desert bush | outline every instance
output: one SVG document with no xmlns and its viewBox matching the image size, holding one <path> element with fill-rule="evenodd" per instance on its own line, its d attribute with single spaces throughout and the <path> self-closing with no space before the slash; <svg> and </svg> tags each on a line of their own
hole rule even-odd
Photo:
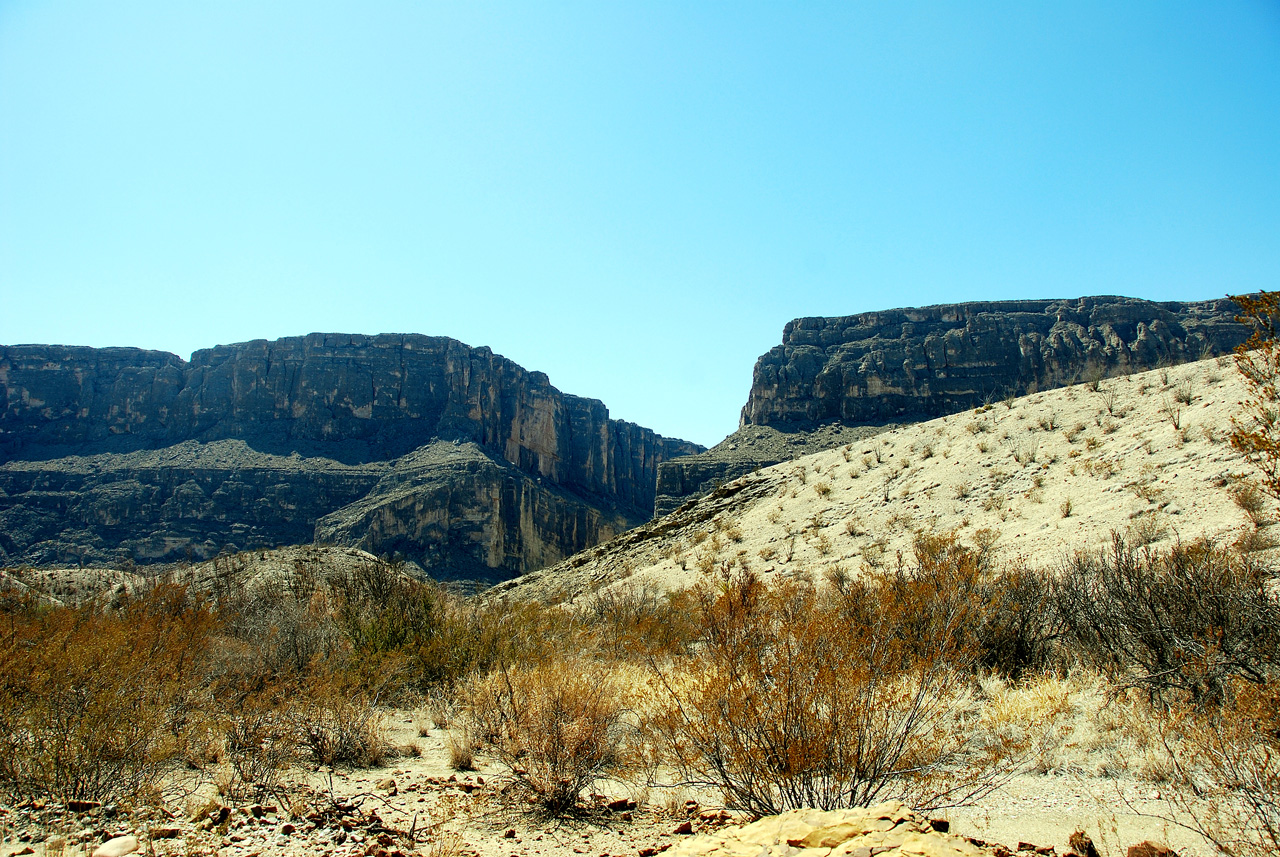
<svg viewBox="0 0 1280 857">
<path fill-rule="evenodd" d="M 322 685 L 308 693 L 289 710 L 299 744 L 308 751 L 313 761 L 325 765 L 339 764 L 354 767 L 374 767 L 383 763 L 388 754 L 388 744 L 383 734 L 381 713 L 368 700 L 339 686 Z"/>
<path fill-rule="evenodd" d="M 585 635 L 600 653 L 614 660 L 643 659 L 660 654 L 672 654 L 683 650 L 695 635 L 688 602 L 690 595 L 680 592 L 663 592 L 651 582 L 645 581 L 638 584 L 609 588 L 596 593 L 588 600 L 578 615 L 586 630 Z"/>
<path fill-rule="evenodd" d="M 1219 708 L 1182 706 L 1168 713 L 1164 719 L 1165 741 L 1183 788 L 1169 791 L 1168 798 L 1180 819 L 1186 819 L 1224 854 L 1257 857 L 1280 853 L 1280 683 L 1273 679 L 1262 686 L 1237 680 L 1227 703 Z"/>
<path fill-rule="evenodd" d="M 1234 678 L 1263 682 L 1280 654 L 1280 611 L 1269 590 L 1267 569 L 1235 552 L 1202 539 L 1164 551 L 1137 548 L 1115 533 L 1110 549 L 1096 553 L 1079 553 L 1064 565 L 1053 597 L 1065 631 L 1079 655 L 1125 684 L 1144 687 L 1156 698 L 1175 691 L 1197 701 L 1220 701 Z"/>
<path fill-rule="evenodd" d="M 334 583 L 335 618 L 347 645 L 345 661 L 334 668 L 343 671 L 345 681 L 376 703 L 453 685 L 474 673 L 484 673 L 496 663 L 541 658 L 578 632 L 577 622 L 565 622 L 563 612 L 528 603 L 482 602 L 453 594 L 437 584 L 419 582 L 402 574 L 394 564 L 371 564 Z"/>
<path fill-rule="evenodd" d="M 974 545 L 963 544 L 954 533 L 917 532 L 913 540 L 912 560 L 872 578 L 881 609 L 890 613 L 882 622 L 886 631 L 902 638 L 909 647 L 920 641 L 923 647 L 912 651 L 913 657 L 924 658 L 945 640 L 950 660 L 957 669 L 993 669 L 1014 678 L 1046 668 L 1062 628 L 1049 606 L 1051 594 L 1046 575 L 1016 563 L 1000 565 L 995 544 L 999 533 L 985 529 L 976 532 Z M 856 603 L 857 590 L 842 595 L 846 602 Z"/>
<path fill-rule="evenodd" d="M 1061 619 L 1052 608 L 1050 579 L 1041 571 L 1013 564 L 1001 569 L 985 580 L 975 595 L 983 606 L 979 611 L 974 628 L 978 666 L 1014 679 L 1042 672 L 1054 666 L 1059 657 L 1059 641 L 1063 631 Z"/>
<path fill-rule="evenodd" d="M 1263 292 L 1256 297 L 1236 297 L 1232 299 L 1242 308 L 1242 319 L 1254 326 L 1250 340 L 1236 350 L 1236 364 L 1250 392 L 1241 415 L 1232 418 L 1231 445 L 1245 455 L 1262 473 L 1262 488 L 1272 495 L 1280 499 L 1280 407 L 1280 344 L 1276 341 L 1277 323 L 1280 319 L 1280 292 Z"/>
<path fill-rule="evenodd" d="M 8 601 L 0 618 L 0 790 L 13 795 L 46 795 L 62 801 L 73 799 L 114 800 L 131 796 L 154 784 L 171 765 L 183 758 L 186 734 L 198 719 L 201 701 L 201 675 L 207 640 L 214 627 L 213 615 L 199 603 L 191 603 L 181 588 L 163 585 L 107 614 L 91 608 L 48 608 L 32 602 Z"/>
<path fill-rule="evenodd" d="M 254 663 L 254 668 L 272 674 L 302 674 L 316 664 L 340 657 L 346 651 L 340 632 L 333 619 L 333 610 L 317 571 L 312 565 L 298 561 L 291 579 L 268 581 L 252 592 L 237 584 L 235 578 L 243 572 L 244 559 L 237 555 L 216 559 L 212 588 L 219 615 L 221 632 L 227 637 L 240 643 L 239 652 Z"/>
<path fill-rule="evenodd" d="M 978 552 L 963 548 L 951 536 L 917 544 L 916 563 L 855 578 L 835 574 L 827 591 L 792 581 L 771 589 L 750 574 L 737 575 L 720 592 L 704 591 L 700 597 L 701 636 L 692 660 L 658 671 L 669 705 L 655 720 L 655 731 L 682 772 L 686 785 L 719 789 L 731 805 L 762 815 L 799 807 L 838 808 L 900 797 L 921 808 L 960 803 L 994 788 L 1014 748 L 997 740 L 980 747 L 968 743 L 967 730 L 954 715 L 966 693 L 960 676 L 977 662 L 978 650 L 967 628 L 979 606 L 971 596 L 982 563 Z"/>
<path fill-rule="evenodd" d="M 296 760 L 301 750 L 299 731 L 290 711 L 290 706 L 297 696 L 297 687 L 289 683 L 267 684 L 258 676 L 251 678 L 234 692 L 225 694 L 221 704 L 227 712 L 225 716 L 225 756 L 234 775 L 224 786 L 225 793 L 233 797 L 258 794 L 276 788 L 281 772 Z"/>
<path fill-rule="evenodd" d="M 602 776 L 620 777 L 628 774 L 636 763 L 623 703 L 623 689 L 615 675 L 594 661 L 569 658 L 538 664 L 499 668 L 466 689 L 468 713 L 478 738 L 512 773 L 537 807 L 556 816 L 574 810 L 582 790 Z"/>
</svg>

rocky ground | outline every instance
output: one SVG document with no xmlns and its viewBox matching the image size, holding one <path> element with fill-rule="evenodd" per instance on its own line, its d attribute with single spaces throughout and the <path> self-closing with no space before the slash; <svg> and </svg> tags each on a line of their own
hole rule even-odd
<svg viewBox="0 0 1280 857">
<path fill-rule="evenodd" d="M 1149 840 L 1173 845 L 1184 855 L 1211 853 L 1192 835 L 1148 814 L 1164 807 L 1156 787 L 1131 776 L 1024 774 L 977 806 L 916 817 L 898 806 L 791 819 L 777 840 L 780 822 L 742 828 L 750 818 L 718 808 L 715 797 L 680 788 L 618 783 L 600 784 L 589 809 L 574 818 L 554 820 L 536 815 L 518 796 L 503 768 L 476 756 L 476 769 L 463 774 L 449 767 L 448 730 L 430 728 L 410 711 L 389 711 L 385 725 L 389 741 L 420 754 L 395 757 L 381 768 L 358 770 L 305 767 L 291 770 L 271 792 L 248 796 L 220 795 L 213 771 L 176 776 L 151 804 L 136 807 L 32 801 L 0 807 L 0 857 L 119 857 L 132 852 L 177 857 L 217 854 L 227 857 L 393 857 L 420 854 L 431 857 L 647 857 L 670 850 L 679 857 L 721 854 L 725 857 L 795 856 L 784 844 L 816 829 L 863 820 L 892 815 L 893 822 L 873 840 L 846 840 L 842 853 L 857 854 L 1007 854 L 1017 851 L 1064 854 L 1073 852 L 1072 835 L 1080 829 L 1108 855 Z M 827 857 L 815 851 L 799 857 Z M 762 836 L 775 835 L 768 848 Z"/>
<path fill-rule="evenodd" d="M 291 770 L 269 794 L 232 796 L 218 793 L 216 771 L 190 772 L 172 779 L 151 804 L 134 807 L 79 803 L 66 806 L 40 800 L 0 806 L 0 857 L 121 857 L 128 853 L 182 857 L 217 854 L 223 857 L 392 857 L 419 854 L 436 857 L 650 857 L 671 849 L 673 857 L 791 855 L 825 857 L 827 851 L 800 854 L 785 843 L 843 823 L 841 855 L 1006 855 L 1019 850 L 1062 855 L 1073 853 L 1072 835 L 1080 829 L 1109 856 L 1148 840 L 1173 845 L 1182 855 L 1211 854 L 1192 834 L 1146 814 L 1164 807 L 1154 787 L 1135 778 L 1025 774 L 975 807 L 916 816 L 897 806 L 830 814 L 815 813 L 744 827 L 751 819 L 718 807 L 714 796 L 679 788 L 619 783 L 601 784 L 590 809 L 568 819 L 546 819 L 528 810 L 501 767 L 479 756 L 474 771 L 458 772 L 449 767 L 448 733 L 408 711 L 390 711 L 384 727 L 391 744 L 417 749 L 372 769 L 299 768 Z M 853 836 L 847 827 L 855 822 L 868 828 Z"/>
</svg>

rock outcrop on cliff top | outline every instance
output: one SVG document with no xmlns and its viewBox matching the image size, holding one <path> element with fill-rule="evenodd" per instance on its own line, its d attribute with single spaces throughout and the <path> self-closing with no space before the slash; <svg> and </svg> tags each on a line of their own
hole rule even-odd
<svg viewBox="0 0 1280 857">
<path fill-rule="evenodd" d="M 313 334 L 268 342 L 262 340 L 199 351 L 187 362 L 172 354 L 136 349 L 28 345 L 0 347 L 0 563 L 140 563 L 204 558 L 223 551 L 322 540 L 405 556 L 439 577 L 498 580 L 536 568 L 604 540 L 651 517 L 658 465 L 701 448 L 610 417 L 603 403 L 562 393 L 540 372 L 530 372 L 486 348 L 473 348 L 442 336 Z"/>
<path fill-rule="evenodd" d="M 670 462 L 660 468 L 656 512 L 660 516 L 721 483 L 763 467 L 849 442 L 848 427 L 863 427 L 862 436 L 878 428 L 939 417 L 983 404 L 1096 377 L 1126 374 L 1229 352 L 1248 337 L 1248 327 L 1234 320 L 1239 308 L 1229 299 L 1195 302 L 1157 302 L 1121 297 L 1102 296 L 1073 299 L 965 303 L 879 311 L 844 317 L 796 319 L 785 326 L 782 342 L 758 359 L 739 431 L 706 453 Z"/>
</svg>

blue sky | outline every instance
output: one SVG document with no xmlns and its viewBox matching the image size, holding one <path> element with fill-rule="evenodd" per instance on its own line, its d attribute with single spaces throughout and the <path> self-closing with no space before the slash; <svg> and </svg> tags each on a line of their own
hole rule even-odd
<svg viewBox="0 0 1280 857">
<path fill-rule="evenodd" d="M 709 445 L 735 428 L 755 358 L 777 343 L 788 319 L 940 302 L 1114 294 L 1180 301 L 1280 286 L 1280 2 L 619 3 L 237 2 L 79 2 L 0 0 L 0 341 L 130 345 L 181 353 L 222 343 L 323 331 L 428 333 L 492 347 L 569 392 L 603 399 L 614 416 Z"/>
</svg>

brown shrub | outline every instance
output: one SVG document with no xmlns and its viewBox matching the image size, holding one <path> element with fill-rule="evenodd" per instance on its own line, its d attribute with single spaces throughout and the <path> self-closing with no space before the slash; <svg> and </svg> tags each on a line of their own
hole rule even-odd
<svg viewBox="0 0 1280 857">
<path fill-rule="evenodd" d="M 1225 854 L 1253 857 L 1280 853 L 1280 682 L 1274 679 L 1262 685 L 1235 681 L 1228 702 L 1219 708 L 1181 706 L 1168 713 L 1165 722 L 1165 745 L 1173 759 L 1177 776 L 1184 788 L 1171 791 L 1169 797 L 1180 819 L 1192 818 L 1192 825 Z"/>
<path fill-rule="evenodd" d="M 615 675 L 592 661 L 569 658 L 532 666 L 502 667 L 468 689 L 468 711 L 479 738 L 511 772 L 537 805 L 550 814 L 562 814 L 573 810 L 583 789 L 601 776 L 622 776 L 632 771 L 636 758 L 631 751 L 621 687 Z"/>
<path fill-rule="evenodd" d="M 699 605 L 702 633 L 693 661 L 660 671 L 670 702 L 654 728 L 689 785 L 718 788 L 731 805 L 762 815 L 799 807 L 838 808 L 898 798 L 924 808 L 959 803 L 997 786 L 1017 748 L 997 740 L 978 748 L 967 743 L 967 731 L 952 717 L 964 694 L 958 673 L 974 665 L 978 651 L 965 627 L 976 617 L 970 582 L 982 565 L 975 551 L 963 550 L 951 536 L 918 544 L 916 565 L 858 580 L 837 574 L 827 595 L 808 585 L 789 583 L 770 589 L 749 573 L 740 575 L 718 594 L 705 592 Z"/>
<path fill-rule="evenodd" d="M 1280 292 L 1263 292 L 1256 297 L 1241 296 L 1232 298 L 1241 308 L 1241 319 L 1254 327 L 1250 339 L 1236 350 L 1236 365 L 1252 394 L 1244 404 L 1244 412 L 1238 417 L 1233 417 L 1230 443 L 1258 468 L 1262 475 L 1261 488 L 1273 496 L 1280 499 L 1280 421 L 1277 417 L 1277 407 L 1280 403 L 1280 344 L 1277 340 L 1277 323 L 1280 319 Z"/>
<path fill-rule="evenodd" d="M 274 788 L 282 771 L 297 759 L 300 749 L 298 730 L 290 714 L 290 706 L 297 696 L 296 686 L 287 684 L 248 687 L 222 703 L 230 710 L 225 719 L 225 756 L 235 776 L 225 787 L 230 796 L 256 795 Z"/>
<path fill-rule="evenodd" d="M 456 771 L 470 771 L 475 770 L 474 758 L 475 742 L 470 725 L 465 724 L 449 731 L 446 737 L 446 745 L 448 752 L 450 767 Z"/>
<path fill-rule="evenodd" d="M 46 795 L 59 799 L 113 800 L 128 797 L 155 783 L 169 766 L 183 757 L 185 738 L 199 711 L 202 661 L 214 622 L 212 615 L 198 604 L 192 606 L 182 588 L 162 586 L 108 614 L 92 609 L 46 608 L 31 602 L 8 602 L 0 618 L 0 789 L 13 795 Z"/>
<path fill-rule="evenodd" d="M 373 767 L 381 765 L 386 759 L 389 746 L 383 734 L 381 713 L 369 701 L 355 692 L 333 685 L 322 685 L 292 707 L 291 714 L 300 744 L 308 750 L 313 761 L 326 765 L 339 764 L 354 767 Z"/>
<path fill-rule="evenodd" d="M 610 588 L 596 593 L 587 602 L 576 618 L 584 624 L 585 634 L 602 654 L 615 660 L 643 659 L 660 654 L 672 654 L 683 650 L 697 633 L 692 620 L 688 593 L 660 591 L 651 581 L 638 584 Z"/>
</svg>

